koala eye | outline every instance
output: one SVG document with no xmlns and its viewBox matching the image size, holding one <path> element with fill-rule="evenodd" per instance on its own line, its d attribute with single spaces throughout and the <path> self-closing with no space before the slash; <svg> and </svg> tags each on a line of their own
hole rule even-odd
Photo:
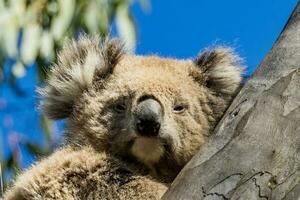
<svg viewBox="0 0 300 200">
<path fill-rule="evenodd" d="M 118 103 L 114 106 L 114 110 L 119 113 L 122 113 L 126 111 L 126 105 L 123 103 Z"/>
<path fill-rule="evenodd" d="M 173 111 L 174 113 L 179 114 L 183 113 L 186 109 L 187 108 L 183 105 L 176 105 L 175 107 L 174 105 Z"/>
</svg>

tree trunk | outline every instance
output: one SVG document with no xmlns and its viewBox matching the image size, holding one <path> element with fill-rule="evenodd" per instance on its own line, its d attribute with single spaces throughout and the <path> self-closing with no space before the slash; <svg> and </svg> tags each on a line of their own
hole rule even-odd
<svg viewBox="0 0 300 200">
<path fill-rule="evenodd" d="M 214 133 L 209 140 L 181 172 L 163 198 L 167 200 L 188 199 L 270 199 L 300 199 L 300 2 L 299 2 L 282 33 L 272 49 L 261 64 L 255 73 L 245 85 L 239 93 L 216 128 Z"/>
</svg>

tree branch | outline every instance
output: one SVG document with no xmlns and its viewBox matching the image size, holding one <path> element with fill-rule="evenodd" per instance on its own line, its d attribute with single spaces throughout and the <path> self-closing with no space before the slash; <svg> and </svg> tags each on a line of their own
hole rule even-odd
<svg viewBox="0 0 300 200">
<path fill-rule="evenodd" d="M 254 74 L 241 90 L 220 122 L 209 140 L 186 166 L 175 180 L 163 198 L 172 200 L 183 199 L 295 199 L 300 197 L 300 3 L 298 3 L 286 26 L 274 46 Z"/>
</svg>

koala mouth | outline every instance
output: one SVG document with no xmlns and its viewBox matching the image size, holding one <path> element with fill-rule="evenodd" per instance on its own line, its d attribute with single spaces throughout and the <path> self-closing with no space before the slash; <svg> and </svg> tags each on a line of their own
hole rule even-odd
<svg viewBox="0 0 300 200">
<path fill-rule="evenodd" d="M 163 156 L 165 150 L 164 147 L 163 143 L 161 142 L 159 138 L 147 137 L 139 137 L 135 139 L 132 145 L 131 150 L 132 155 L 136 157 L 139 161 L 147 165 L 152 165 L 159 162 L 160 158 Z"/>
<path fill-rule="evenodd" d="M 149 166 L 151 166 L 159 162 L 161 158 L 164 154 L 165 150 L 163 143 L 160 136 L 160 130 L 163 116 L 162 107 L 159 101 L 153 97 L 148 95 L 143 95 L 145 96 L 140 97 L 138 101 L 137 107 L 134 113 L 135 118 L 134 122 L 136 138 L 134 138 L 132 145 L 130 150 L 132 155 L 137 158 L 137 160 Z"/>
</svg>

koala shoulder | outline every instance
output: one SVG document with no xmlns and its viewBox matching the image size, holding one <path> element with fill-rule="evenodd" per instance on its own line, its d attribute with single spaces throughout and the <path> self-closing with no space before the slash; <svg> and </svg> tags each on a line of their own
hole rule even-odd
<svg viewBox="0 0 300 200">
<path fill-rule="evenodd" d="M 18 177 L 12 188 L 8 191 L 4 197 L 5 200 L 63 199 L 125 199 L 134 197 L 138 199 L 159 199 L 166 190 L 166 186 L 153 180 L 148 177 L 136 174 L 117 160 L 103 153 L 98 153 L 88 147 L 80 150 L 75 150 L 69 146 L 56 152 L 46 159 L 39 162 L 24 173 Z"/>
</svg>

